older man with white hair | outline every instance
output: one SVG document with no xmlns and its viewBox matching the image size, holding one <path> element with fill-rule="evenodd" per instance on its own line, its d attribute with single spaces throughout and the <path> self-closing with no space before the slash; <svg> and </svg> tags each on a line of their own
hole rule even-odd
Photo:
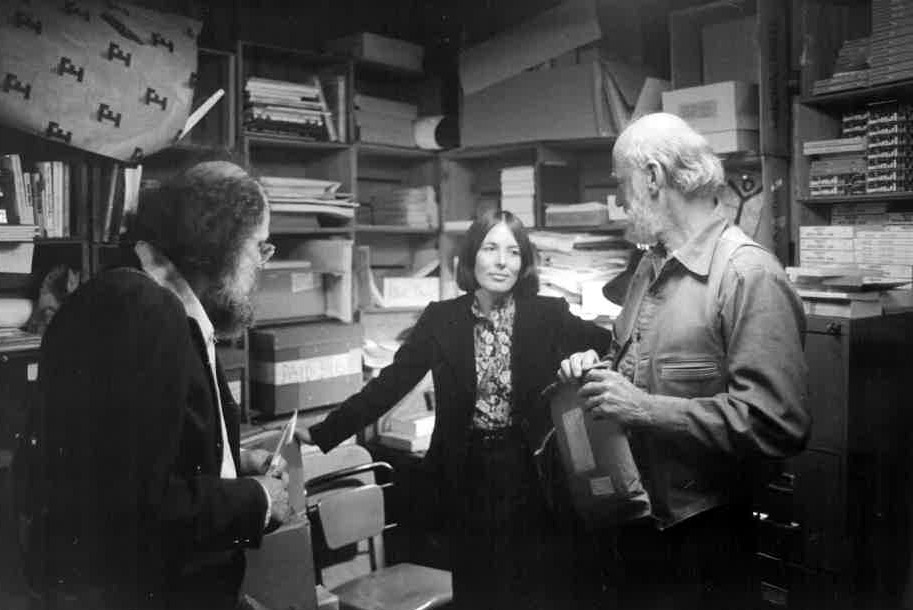
<svg viewBox="0 0 913 610">
<path fill-rule="evenodd" d="M 612 542 L 603 567 L 622 608 L 745 608 L 752 585 L 751 564 L 755 536 L 750 509 L 751 485 L 760 481 L 758 466 L 802 451 L 811 425 L 804 403 L 807 371 L 801 342 L 805 321 L 802 305 L 776 258 L 718 212 L 716 197 L 723 183 L 723 167 L 705 139 L 677 116 L 657 112 L 635 121 L 619 136 L 613 151 L 614 170 L 619 182 L 618 200 L 630 217 L 629 240 L 652 245 L 632 275 L 609 354 L 577 353 L 561 363 L 560 377 L 581 379 L 580 397 L 597 416 L 614 420 L 628 433 L 634 457 L 652 504 L 652 515 L 647 521 L 621 525 L 604 537 Z M 590 368 L 599 360 L 611 361 L 611 367 Z"/>
</svg>

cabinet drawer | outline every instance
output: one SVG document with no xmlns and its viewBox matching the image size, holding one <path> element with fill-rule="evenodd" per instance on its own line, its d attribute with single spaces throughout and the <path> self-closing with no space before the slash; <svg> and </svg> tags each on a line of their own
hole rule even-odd
<svg viewBox="0 0 913 610">
<path fill-rule="evenodd" d="M 832 573 L 813 570 L 758 553 L 755 558 L 755 565 L 758 587 L 758 607 L 767 610 L 815 610 L 819 609 L 838 610 L 845 610 L 849 608 L 850 602 L 848 588 Z"/>
<path fill-rule="evenodd" d="M 14 449 L 16 436 L 25 424 L 28 407 L 37 396 L 38 358 L 38 350 L 30 350 L 0 354 L 0 449 Z"/>
<path fill-rule="evenodd" d="M 806 538 L 803 527 L 797 521 L 778 521 L 771 518 L 759 520 L 757 525 L 758 541 L 758 551 L 774 558 L 786 561 L 800 563 L 804 561 L 805 542 Z"/>
<path fill-rule="evenodd" d="M 849 534 L 847 527 L 847 494 L 845 464 L 841 456 L 821 451 L 808 450 L 787 461 L 787 469 L 795 478 L 794 490 L 795 496 L 795 520 L 802 525 L 803 541 L 802 563 L 813 569 L 840 572 L 849 567 Z"/>
</svg>

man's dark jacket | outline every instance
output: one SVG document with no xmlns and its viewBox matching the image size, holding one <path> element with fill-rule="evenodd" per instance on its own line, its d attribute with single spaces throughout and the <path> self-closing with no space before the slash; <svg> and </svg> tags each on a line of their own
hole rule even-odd
<svg viewBox="0 0 913 610">
<path fill-rule="evenodd" d="M 39 377 L 43 398 L 32 432 L 40 450 L 45 486 L 31 485 L 47 512 L 34 518 L 27 542 L 32 556 L 32 579 L 39 587 L 74 592 L 108 608 L 214 608 L 234 603 L 244 570 L 243 547 L 260 544 L 268 501 L 261 486 L 253 479 L 220 479 L 222 444 L 216 397 L 199 328 L 174 294 L 137 269 L 124 268 L 102 273 L 75 292 L 55 316 L 42 341 Z M 237 463 L 239 448 L 239 415 L 219 366 L 218 375 L 231 452 Z"/>
</svg>

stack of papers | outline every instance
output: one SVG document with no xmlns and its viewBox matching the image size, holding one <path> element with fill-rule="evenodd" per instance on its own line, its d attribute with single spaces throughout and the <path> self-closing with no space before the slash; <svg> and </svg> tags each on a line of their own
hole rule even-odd
<svg viewBox="0 0 913 610">
<path fill-rule="evenodd" d="M 267 176 L 259 179 L 269 199 L 271 212 L 283 214 L 309 214 L 324 215 L 344 219 L 353 219 L 357 203 L 353 201 L 352 195 L 338 192 L 340 182 L 304 178 Z"/>
</svg>

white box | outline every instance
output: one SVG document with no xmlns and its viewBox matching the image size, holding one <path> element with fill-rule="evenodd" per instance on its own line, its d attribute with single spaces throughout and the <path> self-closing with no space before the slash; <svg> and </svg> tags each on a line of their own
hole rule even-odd
<svg viewBox="0 0 913 610">
<path fill-rule="evenodd" d="M 759 130 L 759 105 L 757 85 L 741 81 L 726 81 L 718 83 L 662 92 L 662 103 L 663 111 L 678 115 L 696 130 L 703 134 L 739 130 Z"/>
<path fill-rule="evenodd" d="M 702 133 L 715 153 L 719 154 L 750 151 L 759 151 L 759 132 L 755 130 L 729 130 L 717 132 L 708 132 Z"/>
</svg>

